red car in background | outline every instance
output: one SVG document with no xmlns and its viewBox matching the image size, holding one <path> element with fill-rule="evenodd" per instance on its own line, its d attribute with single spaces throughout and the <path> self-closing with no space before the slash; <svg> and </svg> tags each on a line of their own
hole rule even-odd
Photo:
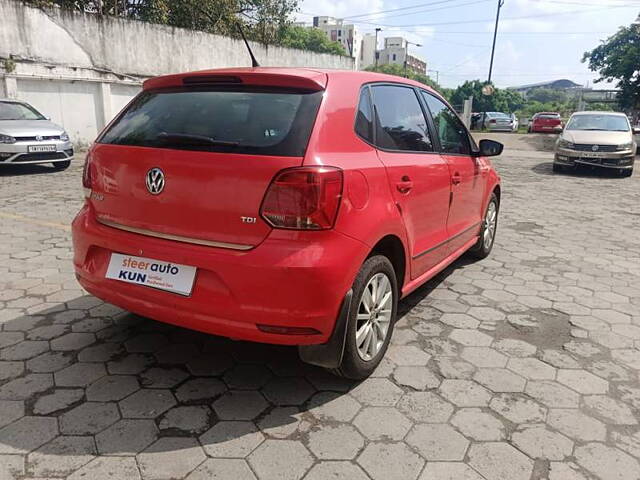
<svg viewBox="0 0 640 480">
<path fill-rule="evenodd" d="M 259 342 L 298 345 L 302 359 L 350 378 L 363 378 L 371 374 L 384 355 L 392 334 L 399 299 L 409 294 L 468 250 L 479 259 L 487 256 L 493 247 L 501 193 L 499 178 L 487 157 L 501 154 L 502 144 L 487 139 L 476 143 L 453 109 L 431 88 L 408 79 L 368 72 L 274 68 L 239 68 L 172 75 L 146 80 L 142 92 L 109 124 L 88 152 L 83 179 L 86 202 L 73 222 L 74 266 L 80 285 L 98 297 L 140 315 L 216 335 Z"/>
<path fill-rule="evenodd" d="M 563 123 L 560 114 L 556 112 L 540 112 L 533 116 L 528 129 L 529 133 L 559 133 L 563 128 Z"/>
</svg>

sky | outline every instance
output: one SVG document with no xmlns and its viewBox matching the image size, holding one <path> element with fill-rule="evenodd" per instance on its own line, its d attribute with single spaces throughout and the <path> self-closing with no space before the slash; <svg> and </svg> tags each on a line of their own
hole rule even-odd
<svg viewBox="0 0 640 480">
<path fill-rule="evenodd" d="M 596 88 L 611 87 L 605 83 L 594 84 L 597 75 L 581 62 L 584 52 L 591 50 L 623 26 L 632 24 L 640 13 L 640 0 L 505 0 L 501 10 L 493 71 L 493 81 L 499 87 L 515 86 L 564 78 L 572 80 L 579 84 Z M 312 15 L 327 15 L 345 19 L 345 23 L 354 23 L 361 33 L 373 33 L 376 27 L 383 28 L 379 34 L 380 44 L 385 36 L 403 36 L 423 47 L 410 46 L 410 51 L 427 60 L 429 73 L 434 79 L 438 76 L 440 84 L 446 87 L 455 87 L 466 80 L 487 79 L 498 0 L 301 0 L 297 20 L 311 23 Z"/>
</svg>

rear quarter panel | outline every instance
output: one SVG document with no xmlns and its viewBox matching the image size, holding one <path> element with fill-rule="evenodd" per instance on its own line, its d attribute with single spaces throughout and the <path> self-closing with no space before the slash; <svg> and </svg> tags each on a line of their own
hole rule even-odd
<svg viewBox="0 0 640 480">
<path fill-rule="evenodd" d="M 304 161 L 304 165 L 324 165 L 340 167 L 344 172 L 344 182 L 343 197 L 335 227 L 337 231 L 361 241 L 367 246 L 348 268 L 349 274 L 354 278 L 361 265 L 377 242 L 387 235 L 395 235 L 401 240 L 405 248 L 405 257 L 410 258 L 406 249 L 406 234 L 401 217 L 391 194 L 385 167 L 380 161 L 374 148 L 356 135 L 354 131 L 354 123 L 361 87 L 365 82 L 351 73 L 337 72 L 329 76 L 327 87 L 310 140 Z M 408 277 L 409 269 L 407 264 L 406 274 Z"/>
</svg>

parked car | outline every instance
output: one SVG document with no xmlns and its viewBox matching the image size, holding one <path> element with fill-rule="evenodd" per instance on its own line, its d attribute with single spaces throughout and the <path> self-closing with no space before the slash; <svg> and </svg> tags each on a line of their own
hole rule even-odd
<svg viewBox="0 0 640 480">
<path fill-rule="evenodd" d="M 396 317 L 398 302 L 467 251 L 479 259 L 489 255 L 495 238 L 500 198 L 500 180 L 487 157 L 501 154 L 502 144 L 487 139 L 476 143 L 452 108 L 433 90 L 415 81 L 376 73 L 308 69 L 240 68 L 170 75 L 147 80 L 142 91 L 99 136 L 88 153 L 83 178 L 86 202 L 73 222 L 74 266 L 79 283 L 94 295 L 123 308 L 157 320 L 231 338 L 276 344 L 298 345 L 301 359 L 350 378 L 364 378 L 374 370 L 387 349 Z"/>
<path fill-rule="evenodd" d="M 486 112 L 485 122 L 485 128 L 490 131 L 503 131 L 512 132 L 517 130 L 517 125 L 518 124 L 514 125 L 514 121 L 511 115 L 505 113 L 499 112 Z M 482 123 L 482 118 L 480 121 L 480 126 Z"/>
<path fill-rule="evenodd" d="M 28 103 L 11 99 L 0 99 L 0 165 L 52 163 L 55 169 L 63 170 L 69 167 L 74 155 L 73 147 L 68 135 L 62 127 L 53 123 Z"/>
<path fill-rule="evenodd" d="M 532 118 L 529 124 L 528 131 L 530 133 L 558 133 L 562 130 L 563 126 L 562 120 L 560 114 L 556 112 L 541 112 L 535 114 Z"/>
<path fill-rule="evenodd" d="M 622 176 L 632 176 L 637 145 L 634 139 L 634 133 L 640 133 L 640 129 L 633 129 L 626 115 L 622 113 L 606 112 L 577 112 L 572 115 L 557 142 L 553 171 L 560 171 L 582 165 L 586 165 L 606 169 L 617 169 Z"/>
</svg>

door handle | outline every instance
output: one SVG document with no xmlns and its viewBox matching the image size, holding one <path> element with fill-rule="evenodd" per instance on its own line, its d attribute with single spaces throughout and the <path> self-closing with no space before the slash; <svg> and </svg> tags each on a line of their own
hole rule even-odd
<svg viewBox="0 0 640 480">
<path fill-rule="evenodd" d="M 400 181 L 396 183 L 396 187 L 399 192 L 404 194 L 409 193 L 409 192 L 413 187 L 413 183 L 408 176 L 406 176 L 406 175 L 402 177 Z"/>
<path fill-rule="evenodd" d="M 452 183 L 453 185 L 457 185 L 461 183 L 462 179 L 460 174 L 457 172 L 455 172 L 452 176 Z"/>
</svg>

